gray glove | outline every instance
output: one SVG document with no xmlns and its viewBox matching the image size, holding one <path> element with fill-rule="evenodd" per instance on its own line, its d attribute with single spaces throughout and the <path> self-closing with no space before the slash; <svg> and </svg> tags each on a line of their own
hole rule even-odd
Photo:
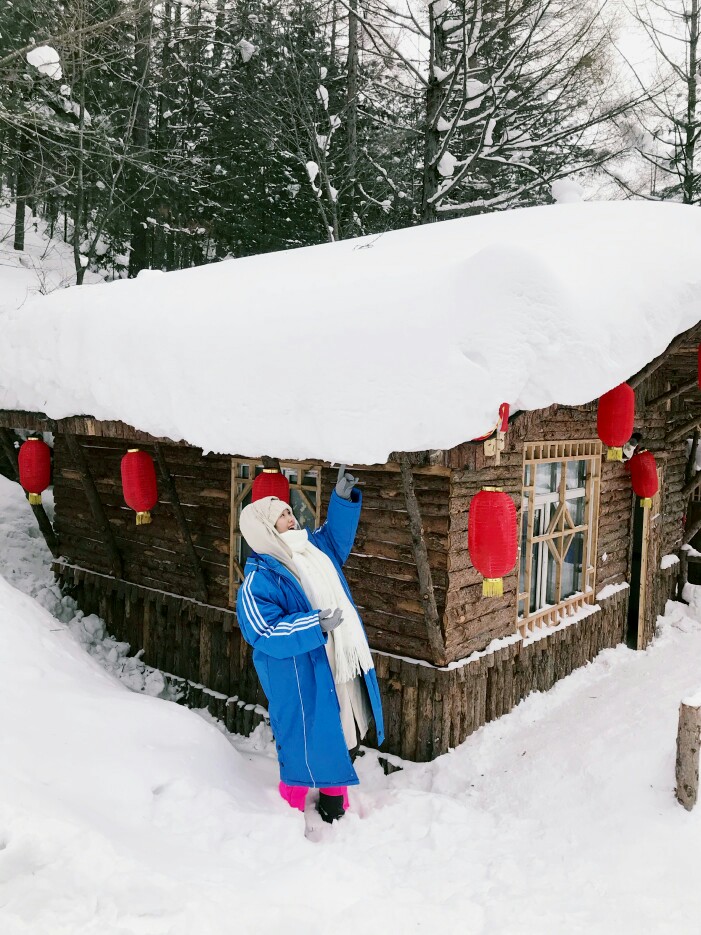
<svg viewBox="0 0 701 935">
<path fill-rule="evenodd" d="M 338 608 L 332 611 L 329 609 L 323 610 L 319 610 L 319 622 L 323 631 L 327 633 L 332 631 L 342 623 L 342 611 Z"/>
<path fill-rule="evenodd" d="M 335 490 L 338 496 L 346 500 L 351 500 L 351 493 L 358 479 L 349 473 L 343 473 L 338 479 L 335 488 Z"/>
</svg>

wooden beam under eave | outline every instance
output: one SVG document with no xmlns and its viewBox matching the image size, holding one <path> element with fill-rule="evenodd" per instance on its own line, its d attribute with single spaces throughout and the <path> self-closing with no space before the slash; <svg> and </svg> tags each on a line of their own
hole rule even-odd
<svg viewBox="0 0 701 935">
<path fill-rule="evenodd" d="M 432 662 L 436 665 L 444 665 L 446 661 L 446 649 L 436 602 L 426 544 L 424 538 L 419 506 L 414 485 L 411 464 L 403 458 L 400 462 L 400 469 L 412 540 L 413 551 L 418 573 L 421 596 L 428 639 L 432 654 Z"/>
<path fill-rule="evenodd" d="M 684 332 L 673 339 L 665 350 L 661 354 L 646 365 L 636 374 L 627 381 L 631 387 L 636 388 L 646 379 L 650 376 L 666 362 L 672 354 L 681 349 L 685 342 L 692 340 L 689 332 Z M 695 329 L 688 329 L 692 331 Z"/>
<path fill-rule="evenodd" d="M 191 536 L 189 527 L 177 493 L 175 483 L 169 469 L 160 444 L 156 441 L 154 448 L 159 469 L 169 496 L 181 532 L 196 581 L 198 599 L 204 603 L 208 603 L 208 591 L 200 559 L 194 547 Z"/>
<path fill-rule="evenodd" d="M 684 423 L 680 426 L 672 427 L 665 437 L 665 444 L 668 446 L 690 435 L 695 429 L 701 425 L 701 413 L 693 418 Z"/>
<path fill-rule="evenodd" d="M 646 408 L 652 408 L 670 401 L 685 393 L 690 392 L 698 387 L 698 381 L 696 378 L 678 387 L 676 387 L 650 400 L 646 404 Z"/>
<path fill-rule="evenodd" d="M 88 465 L 86 456 L 75 436 L 64 432 L 63 435 L 84 489 L 91 511 L 109 558 L 114 577 L 119 579 L 123 579 L 123 564 L 112 529 L 107 518 Z"/>
</svg>

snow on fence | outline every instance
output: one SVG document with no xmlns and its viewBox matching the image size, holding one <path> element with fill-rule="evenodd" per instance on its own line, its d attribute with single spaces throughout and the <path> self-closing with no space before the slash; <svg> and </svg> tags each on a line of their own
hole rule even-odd
<svg viewBox="0 0 701 935">
<path fill-rule="evenodd" d="M 698 795 L 699 775 L 699 751 L 701 744 L 701 690 L 681 702 L 680 707 L 677 741 L 676 774 L 676 798 L 687 810 L 691 810 L 696 803 Z"/>
</svg>

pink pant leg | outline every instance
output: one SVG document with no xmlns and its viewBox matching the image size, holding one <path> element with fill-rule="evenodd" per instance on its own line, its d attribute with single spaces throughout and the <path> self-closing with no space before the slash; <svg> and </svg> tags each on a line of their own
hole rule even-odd
<svg viewBox="0 0 701 935">
<path fill-rule="evenodd" d="M 298 786 L 290 786 L 280 780 L 279 787 L 279 795 L 293 808 L 304 811 L 306 795 L 308 791 L 308 787 Z"/>
</svg>

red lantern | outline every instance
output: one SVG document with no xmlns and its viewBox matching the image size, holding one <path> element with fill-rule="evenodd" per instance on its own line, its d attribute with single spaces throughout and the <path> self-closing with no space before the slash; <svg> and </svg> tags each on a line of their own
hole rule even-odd
<svg viewBox="0 0 701 935">
<path fill-rule="evenodd" d="M 263 472 L 256 477 L 253 483 L 252 490 L 252 503 L 265 497 L 273 496 L 289 504 L 290 500 L 290 485 L 288 480 L 278 469 L 263 469 Z"/>
<path fill-rule="evenodd" d="M 622 447 L 630 438 L 633 433 L 635 405 L 635 397 L 634 390 L 627 383 L 623 383 L 601 396 L 599 402 L 597 420 L 597 429 L 600 440 L 608 447 L 607 460 L 622 461 Z"/>
<path fill-rule="evenodd" d="M 151 524 L 151 511 L 158 501 L 158 493 L 155 466 L 153 460 L 148 453 L 138 449 L 130 449 L 121 460 L 121 475 L 124 499 L 128 506 L 136 512 L 136 525 Z"/>
<path fill-rule="evenodd" d="M 470 504 L 468 522 L 468 547 L 472 563 L 483 577 L 483 596 L 499 596 L 503 594 L 503 576 L 513 569 L 517 561 L 518 541 L 516 507 L 511 497 L 497 488 L 489 487 L 483 489 L 473 497 Z"/>
<path fill-rule="evenodd" d="M 641 507 L 651 507 L 652 499 L 659 490 L 659 482 L 655 457 L 649 450 L 642 450 L 631 458 L 627 465 L 630 472 L 633 490 L 636 495 L 641 498 Z"/>
<path fill-rule="evenodd" d="M 49 486 L 51 477 L 51 449 L 42 439 L 34 438 L 24 442 L 19 450 L 18 459 L 19 476 L 21 485 L 27 493 L 30 504 L 37 505 L 42 503 L 41 493 Z"/>
</svg>

